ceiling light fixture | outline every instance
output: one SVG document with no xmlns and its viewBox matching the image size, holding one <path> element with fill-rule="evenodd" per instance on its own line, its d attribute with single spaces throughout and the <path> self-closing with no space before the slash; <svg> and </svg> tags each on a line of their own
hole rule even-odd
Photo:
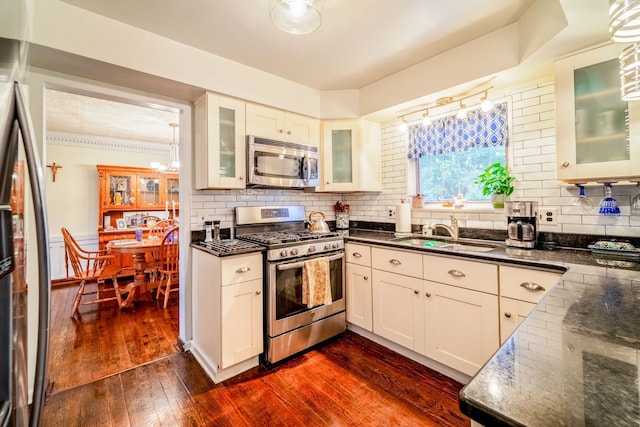
<svg viewBox="0 0 640 427">
<path fill-rule="evenodd" d="M 432 124 L 432 120 L 430 116 L 429 115 L 429 110 L 427 107 L 427 110 L 423 113 L 422 124 L 424 126 L 429 126 Z"/>
<path fill-rule="evenodd" d="M 456 116 L 457 119 L 461 120 L 467 118 L 467 111 L 466 104 L 463 104 L 462 100 L 460 100 L 460 108 L 457 113 Z"/>
<path fill-rule="evenodd" d="M 493 109 L 494 105 L 489 99 L 488 101 L 488 89 L 484 91 L 484 95 L 481 99 L 481 110 L 485 113 L 487 113 Z"/>
<path fill-rule="evenodd" d="M 180 165 L 178 144 L 176 141 L 176 129 L 179 125 L 173 122 L 168 124 L 173 128 L 173 140 L 170 146 L 170 155 L 168 164 L 163 164 L 159 162 L 151 162 L 151 167 L 161 172 L 175 172 L 179 171 Z"/>
<path fill-rule="evenodd" d="M 288 33 L 295 34 L 308 34 L 318 29 L 322 22 L 321 6 L 324 0 L 276 0 L 271 2 L 270 9 L 270 17 L 275 26 Z"/>
<path fill-rule="evenodd" d="M 609 17 L 609 31 L 613 41 L 625 43 L 640 41 L 640 0 L 610 0 Z"/>
<path fill-rule="evenodd" d="M 623 50 L 619 57 L 620 63 L 621 93 L 623 101 L 631 101 L 640 100 L 640 45 L 634 43 Z"/>
<path fill-rule="evenodd" d="M 397 118 L 403 120 L 399 127 L 399 131 L 406 132 L 408 125 L 406 117 L 421 111 L 423 112 L 422 117 L 422 126 L 428 126 L 432 124 L 432 119 L 429 114 L 430 109 L 441 107 L 458 102 L 460 107 L 455 116 L 459 119 L 465 119 L 467 116 L 467 106 L 462 101 L 482 94 L 483 95 L 480 99 L 480 108 L 484 113 L 488 113 L 494 108 L 494 104 L 488 98 L 488 91 L 494 87 L 492 86 L 481 91 L 466 95 L 463 95 L 455 97 L 448 96 L 439 98 L 435 101 L 435 105 L 405 113 Z"/>
<path fill-rule="evenodd" d="M 399 126 L 398 130 L 401 132 L 407 132 L 408 128 L 408 121 L 403 117 L 401 118 L 402 122 Z"/>
</svg>

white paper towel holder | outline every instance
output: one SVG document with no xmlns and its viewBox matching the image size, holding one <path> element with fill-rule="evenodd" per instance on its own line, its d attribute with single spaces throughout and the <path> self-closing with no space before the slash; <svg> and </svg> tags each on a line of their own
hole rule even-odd
<svg viewBox="0 0 640 427">
<path fill-rule="evenodd" d="M 405 200 L 401 200 L 400 204 L 396 206 L 396 224 L 395 226 L 397 235 L 406 235 L 411 234 L 411 205 L 405 202 Z"/>
</svg>

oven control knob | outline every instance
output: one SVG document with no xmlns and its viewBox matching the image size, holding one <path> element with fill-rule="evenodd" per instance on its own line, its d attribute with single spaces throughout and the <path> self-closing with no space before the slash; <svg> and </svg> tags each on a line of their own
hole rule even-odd
<svg viewBox="0 0 640 427">
<path fill-rule="evenodd" d="M 291 249 L 290 253 L 292 253 L 290 254 L 294 256 L 298 255 L 298 250 L 297 248 L 293 248 L 294 249 Z"/>
<path fill-rule="evenodd" d="M 334 249 L 339 247 L 339 246 L 338 242 L 334 242 L 332 245 L 332 249 L 333 247 Z"/>
<path fill-rule="evenodd" d="M 324 247 L 325 250 L 327 250 L 331 249 L 331 243 L 326 243 Z"/>
<path fill-rule="evenodd" d="M 284 249 L 280 252 L 280 256 L 282 257 L 286 257 L 288 254 L 286 249 Z"/>
<path fill-rule="evenodd" d="M 316 247 L 314 246 L 309 246 L 308 251 L 310 253 L 312 253 L 316 251 Z"/>
</svg>

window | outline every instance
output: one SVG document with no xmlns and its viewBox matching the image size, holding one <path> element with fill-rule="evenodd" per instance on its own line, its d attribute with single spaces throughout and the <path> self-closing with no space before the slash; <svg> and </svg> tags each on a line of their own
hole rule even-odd
<svg viewBox="0 0 640 427">
<path fill-rule="evenodd" d="M 434 119 L 430 126 L 420 124 L 409 127 L 409 149 L 408 158 L 416 163 L 416 193 L 424 195 L 425 202 L 449 200 L 461 193 L 467 201 L 488 201 L 490 196 L 483 196 L 479 185 L 473 183 L 486 167 L 496 162 L 505 163 L 508 138 L 508 107 L 506 102 L 497 105 L 490 111 L 486 113 L 479 110 L 469 111 L 467 119 L 458 119 L 453 115 Z"/>
</svg>

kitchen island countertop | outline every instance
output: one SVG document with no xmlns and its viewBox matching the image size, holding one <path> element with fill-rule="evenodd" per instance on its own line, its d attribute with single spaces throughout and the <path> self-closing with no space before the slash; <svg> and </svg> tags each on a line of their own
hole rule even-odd
<svg viewBox="0 0 640 427">
<path fill-rule="evenodd" d="M 563 267 L 569 270 L 484 366 L 459 393 L 461 411 L 483 425 L 537 426 L 612 425 L 640 425 L 639 379 L 640 375 L 640 270 L 637 263 L 621 263 L 599 258 L 584 250 L 511 250 L 502 246 L 482 254 L 458 253 L 450 254 L 497 262 L 515 262 L 534 266 Z M 350 230 L 347 241 L 397 246 L 392 240 L 396 237 L 393 233 Z M 437 248 L 419 248 L 426 252 L 438 252 Z"/>
</svg>

